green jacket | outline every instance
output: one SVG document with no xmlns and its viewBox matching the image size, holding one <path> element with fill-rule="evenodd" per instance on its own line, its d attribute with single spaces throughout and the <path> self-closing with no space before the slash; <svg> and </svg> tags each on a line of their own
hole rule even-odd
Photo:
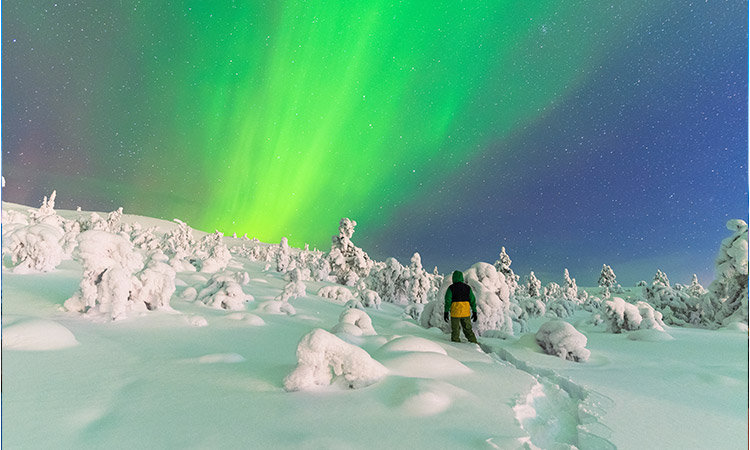
<svg viewBox="0 0 750 450">
<path fill-rule="evenodd" d="M 469 317 L 471 313 L 476 313 L 476 299 L 474 293 L 469 286 L 469 299 L 468 303 L 463 301 L 453 303 L 453 293 L 450 286 L 445 295 L 445 307 L 444 311 L 448 312 L 449 310 L 451 316 L 456 318 Z M 462 271 L 454 271 L 452 277 L 453 282 L 452 286 L 458 283 L 463 283 L 464 280 Z"/>
</svg>

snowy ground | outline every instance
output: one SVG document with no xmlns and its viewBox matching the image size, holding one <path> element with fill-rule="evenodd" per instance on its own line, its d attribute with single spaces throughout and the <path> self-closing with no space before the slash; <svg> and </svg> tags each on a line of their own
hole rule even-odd
<svg viewBox="0 0 750 450">
<path fill-rule="evenodd" d="M 667 329 L 667 334 L 637 332 L 613 334 L 585 322 L 590 314 L 582 312 L 568 320 L 586 335 L 591 356 L 587 363 L 577 363 L 542 354 L 531 333 L 504 340 L 479 337 L 481 346 L 451 343 L 449 337 L 436 329 L 426 330 L 403 316 L 403 307 L 384 303 L 381 310 L 367 308 L 376 336 L 338 336 L 362 348 L 389 370 L 387 376 L 371 386 L 352 390 L 335 384 L 297 393 L 284 390 L 284 379 L 297 367 L 297 343 L 315 328 L 330 330 L 339 323 L 344 304 L 314 295 L 326 283 L 306 281 L 306 296 L 290 300 L 297 314 L 291 315 L 258 311 L 258 305 L 279 295 L 286 283 L 283 276 L 259 263 L 236 257 L 230 271 L 248 271 L 251 282 L 242 289 L 255 298 L 244 311 L 226 311 L 179 299 L 185 288 L 207 281 L 210 275 L 192 272 L 178 273 L 177 291 L 171 301 L 172 310 L 130 314 L 128 319 L 108 323 L 61 310 L 61 305 L 76 292 L 83 272 L 79 264 L 69 260 L 50 273 L 19 275 L 2 268 L 2 445 L 8 449 L 223 449 L 271 448 L 292 449 L 498 449 L 534 448 L 633 449 L 740 449 L 748 447 L 748 333 L 738 330 Z M 541 319 L 531 324 L 534 332 L 545 321 Z M 164 228 L 171 225 L 148 219 Z"/>
</svg>

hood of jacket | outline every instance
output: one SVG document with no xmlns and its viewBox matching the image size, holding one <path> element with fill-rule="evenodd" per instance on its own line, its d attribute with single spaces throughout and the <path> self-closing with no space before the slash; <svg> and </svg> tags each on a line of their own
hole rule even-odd
<svg viewBox="0 0 750 450">
<path fill-rule="evenodd" d="M 462 272 L 457 270 L 458 271 L 454 271 L 452 276 L 452 280 L 454 283 L 459 282 L 464 282 L 464 277 Z"/>
</svg>

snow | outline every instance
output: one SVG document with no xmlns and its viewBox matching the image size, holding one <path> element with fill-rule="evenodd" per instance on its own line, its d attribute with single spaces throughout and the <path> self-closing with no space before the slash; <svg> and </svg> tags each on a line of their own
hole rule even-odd
<svg viewBox="0 0 750 450">
<path fill-rule="evenodd" d="M 267 263 L 235 252 L 225 268 L 208 274 L 174 262 L 176 255 L 165 252 L 168 262 L 151 248 L 125 245 L 128 238 L 108 230 L 93 230 L 103 236 L 111 255 L 94 252 L 91 258 L 63 259 L 49 272 L 14 273 L 10 255 L 4 258 L 2 283 L 3 447 L 17 449 L 179 448 L 184 449 L 396 449 L 535 449 L 747 448 L 748 368 L 748 332 L 746 323 L 731 321 L 719 330 L 668 326 L 635 298 L 622 298 L 642 318 L 637 329 L 614 333 L 590 320 L 591 312 L 580 309 L 563 321 L 584 337 L 589 360 L 578 363 L 546 354 L 534 338 L 549 318 L 529 318 L 526 331 L 487 333 L 479 337 L 480 345 L 452 343 L 442 329 L 420 327 L 418 309 L 384 300 L 378 309 L 348 308 L 344 299 L 315 296 L 323 288 L 352 290 L 325 280 L 305 280 L 306 290 L 276 301 L 292 280 L 274 269 L 263 271 Z M 88 313 L 62 306 L 80 290 L 86 272 L 107 266 L 127 273 L 128 287 L 160 299 L 152 308 L 127 303 L 122 320 L 112 321 L 109 312 L 96 314 L 106 293 L 97 294 Z M 480 284 L 493 323 L 505 327 L 507 286 L 480 264 L 472 281 Z M 175 250 L 189 238 L 179 223 L 122 214 L 119 223 L 149 228 L 159 242 L 173 229 Z M 55 213 L 67 220 L 90 217 L 91 212 L 51 211 L 53 200 L 33 219 L 55 227 Z M 220 257 L 244 240 L 225 236 L 209 241 Z M 20 227 L 28 207 L 3 203 L 3 219 L 14 215 Z M 216 293 L 241 299 L 234 310 L 216 306 Z M 182 250 L 192 251 L 207 234 L 193 229 L 193 243 Z M 278 244 L 255 243 L 261 249 L 279 248 Z M 143 276 L 153 260 L 157 274 Z"/>
</svg>

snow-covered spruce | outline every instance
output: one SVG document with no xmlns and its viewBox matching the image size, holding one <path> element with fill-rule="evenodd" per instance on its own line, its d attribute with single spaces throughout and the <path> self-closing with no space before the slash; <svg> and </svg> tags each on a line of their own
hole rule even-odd
<svg viewBox="0 0 750 450">
<path fill-rule="evenodd" d="M 748 324 L 748 227 L 747 223 L 739 219 L 727 221 L 727 228 L 734 233 L 722 241 L 719 253 L 716 262 L 716 278 L 709 287 L 710 291 L 715 303 L 716 311 L 715 319 L 720 325 L 725 326 L 733 322 L 740 322 Z"/>
<path fill-rule="evenodd" d="M 506 252 L 505 247 L 501 247 L 501 251 L 499 255 L 499 259 L 494 264 L 496 270 L 504 275 L 512 297 L 515 293 L 519 286 L 518 282 L 521 276 L 516 275 L 511 268 L 512 260 Z"/>
<path fill-rule="evenodd" d="M 284 379 L 284 390 L 291 391 L 308 390 L 320 386 L 334 384 L 343 386 L 351 389 L 362 388 L 376 383 L 387 374 L 387 369 L 361 348 L 346 342 L 334 335 L 322 329 L 316 329 L 303 337 L 297 347 L 297 357 L 298 363 L 296 369 Z"/>
<path fill-rule="evenodd" d="M 343 286 L 323 286 L 317 293 L 318 296 L 325 298 L 331 299 L 339 302 L 344 303 L 354 298 L 354 296 L 351 291 L 347 288 Z"/>
<path fill-rule="evenodd" d="M 252 295 L 245 294 L 235 275 L 230 273 L 222 272 L 213 275 L 206 285 L 197 294 L 196 300 L 214 308 L 230 310 L 244 310 L 247 302 L 255 300 Z"/>
<path fill-rule="evenodd" d="M 555 320 L 544 323 L 539 329 L 535 336 L 535 340 L 545 353 L 550 355 L 557 356 L 564 359 L 577 362 L 584 362 L 588 360 L 590 356 L 590 351 L 585 347 L 587 343 L 587 338 L 570 324 L 560 320 Z"/>
<path fill-rule="evenodd" d="M 351 240 L 357 222 L 346 218 L 342 218 L 339 225 L 339 234 L 332 237 L 332 245 L 331 250 L 327 256 L 332 268 L 332 274 L 336 278 L 336 282 L 343 285 L 352 286 L 356 285 L 357 281 L 369 275 L 374 263 L 364 251 L 360 248 L 355 246 Z"/>
</svg>

